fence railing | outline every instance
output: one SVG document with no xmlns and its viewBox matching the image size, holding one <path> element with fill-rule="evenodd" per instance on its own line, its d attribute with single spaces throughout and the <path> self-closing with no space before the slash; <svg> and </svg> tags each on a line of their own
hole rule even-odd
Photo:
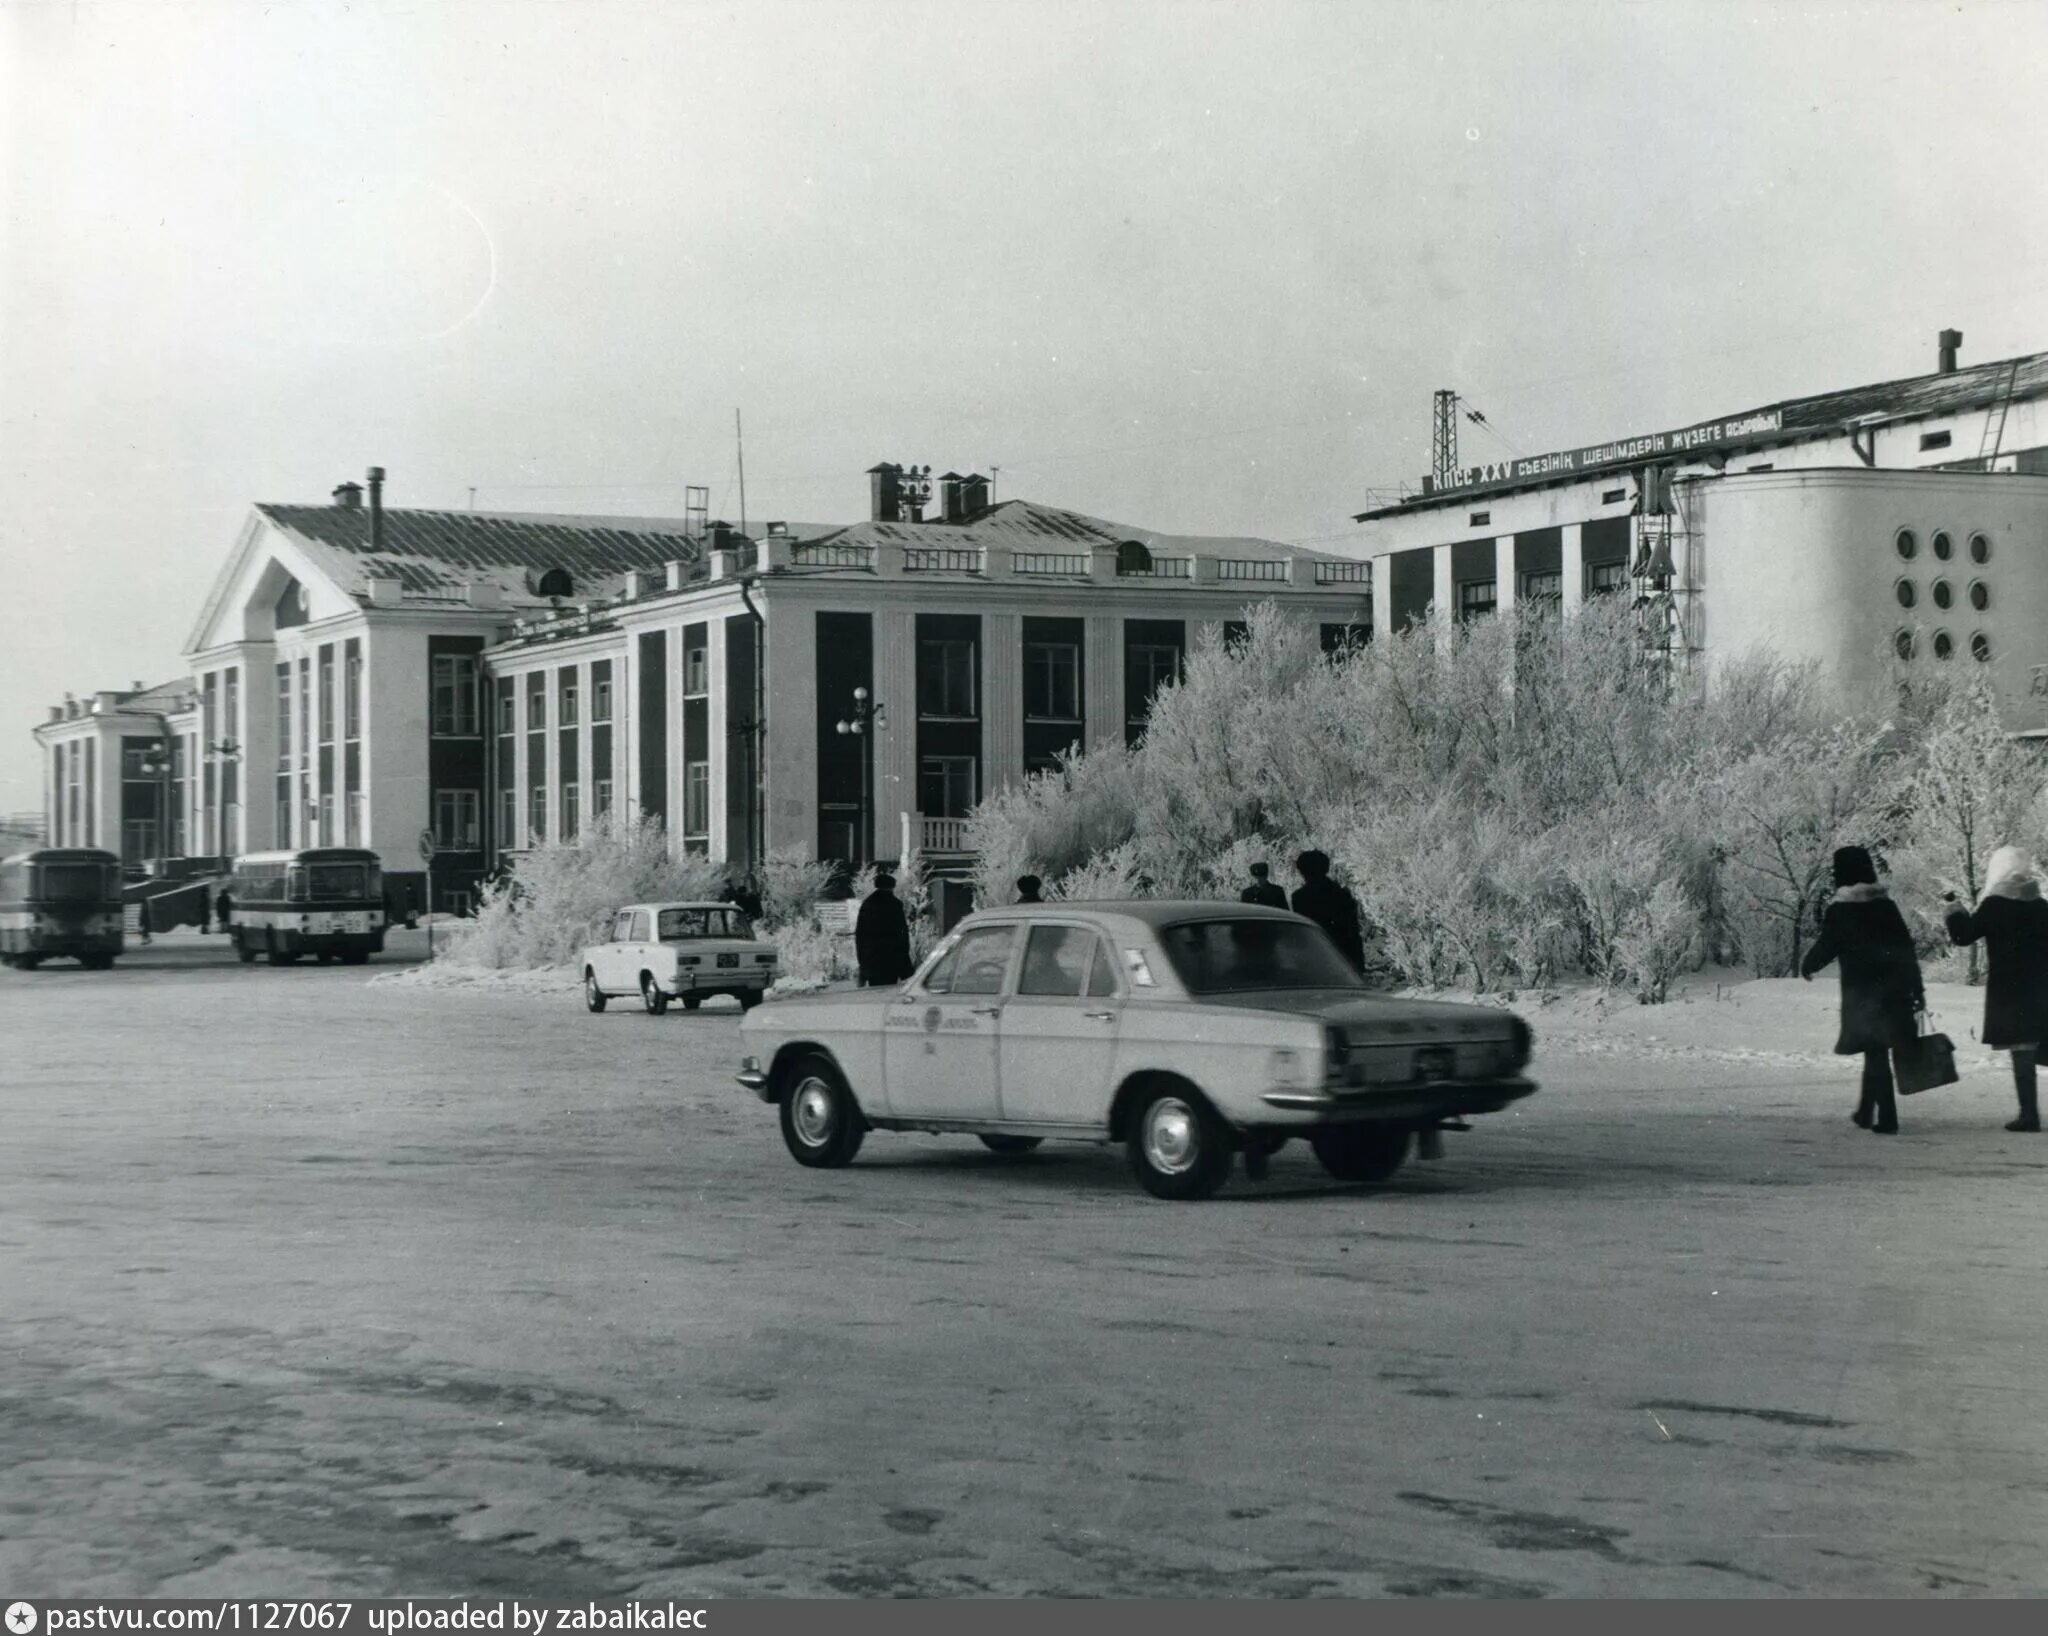
<svg viewBox="0 0 2048 1636">
<path fill-rule="evenodd" d="M 1317 562 L 1314 566 L 1314 582 L 1318 585 L 1346 583 L 1370 583 L 1372 576 L 1370 561 L 1347 561 L 1343 562 Z"/>
<path fill-rule="evenodd" d="M 1013 553 L 1013 571 L 1019 575 L 1046 576 L 1073 576 L 1088 577 L 1093 569 L 1090 555 L 1079 553 L 1024 552 Z"/>
<path fill-rule="evenodd" d="M 922 850 L 928 853 L 961 853 L 968 850 L 967 841 L 968 820 L 963 818 L 920 816 L 920 823 Z"/>
<path fill-rule="evenodd" d="M 802 567 L 871 569 L 875 563 L 873 546 L 823 543 L 800 543 L 793 546 L 791 558 L 793 565 Z"/>
<path fill-rule="evenodd" d="M 1192 577 L 1192 558 L 1152 556 L 1149 567 L 1142 568 L 1119 563 L 1118 576 L 1123 578 L 1188 579 Z"/>
<path fill-rule="evenodd" d="M 1288 578 L 1288 564 L 1282 561 L 1243 559 L 1218 559 L 1218 578 L 1222 581 L 1286 582 Z"/>
<path fill-rule="evenodd" d="M 904 547 L 904 572 L 979 572 L 983 565 L 982 552 L 975 548 L 931 547 Z"/>
</svg>

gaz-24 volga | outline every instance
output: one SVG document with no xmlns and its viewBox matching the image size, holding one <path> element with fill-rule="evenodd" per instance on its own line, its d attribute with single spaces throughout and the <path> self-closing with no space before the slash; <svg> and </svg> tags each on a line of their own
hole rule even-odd
<svg viewBox="0 0 2048 1636">
<path fill-rule="evenodd" d="M 1318 926 L 1287 911 L 1231 903 L 1144 901 L 1013 906 L 966 917 L 901 986 L 775 1000 L 745 1019 L 741 1083 L 778 1109 L 784 1141 L 798 1164 L 829 1168 L 850 1163 L 870 1129 L 972 1134 L 997 1153 L 1025 1153 L 1049 1137 L 1123 1143 L 1136 1180 L 1156 1197 L 1193 1200 L 1216 1191 L 1241 1152 L 1252 1175 L 1291 1137 L 1305 1137 L 1325 1170 L 1343 1181 L 1388 1179 L 1418 1143 L 1433 1157 L 1446 1130 L 1530 1096 L 1531 1029 L 1500 1008 L 1397 998 L 1371 992 Z"/>
</svg>

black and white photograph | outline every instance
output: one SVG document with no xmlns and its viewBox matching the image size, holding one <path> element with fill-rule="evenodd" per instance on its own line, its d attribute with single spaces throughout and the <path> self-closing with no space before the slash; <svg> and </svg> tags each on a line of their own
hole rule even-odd
<svg viewBox="0 0 2048 1636">
<path fill-rule="evenodd" d="M 2048 1171 L 2036 1060 L 2048 1047 L 2048 213 L 2040 209 L 2048 7 L 2020 0 L 0 0 L 0 1597 L 8 1636 L 77 1630 L 737 1629 L 748 1604 L 1049 1602 L 1142 1603 L 2034 1599 L 2048 1594 Z"/>
</svg>

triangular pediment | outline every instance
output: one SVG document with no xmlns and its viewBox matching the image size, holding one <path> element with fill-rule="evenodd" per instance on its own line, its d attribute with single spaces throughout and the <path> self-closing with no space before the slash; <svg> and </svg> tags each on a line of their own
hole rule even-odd
<svg viewBox="0 0 2048 1636">
<path fill-rule="evenodd" d="M 278 630 L 351 612 L 360 606 L 301 544 L 254 511 L 241 529 L 235 547 L 215 579 L 184 651 L 192 656 L 244 643 L 272 641 Z"/>
</svg>

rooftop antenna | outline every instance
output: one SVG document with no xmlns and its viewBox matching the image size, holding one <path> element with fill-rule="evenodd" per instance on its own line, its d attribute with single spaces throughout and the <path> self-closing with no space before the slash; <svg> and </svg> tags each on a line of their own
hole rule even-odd
<svg viewBox="0 0 2048 1636">
<path fill-rule="evenodd" d="M 1432 473 L 1435 485 L 1440 490 L 1455 485 L 1458 466 L 1457 437 L 1457 393 L 1452 389 L 1438 389 L 1434 395 L 1432 450 Z"/>
<path fill-rule="evenodd" d="M 736 445 L 738 460 L 738 476 L 740 523 L 740 533 L 744 536 L 747 531 L 746 494 L 745 487 L 743 433 L 741 421 L 741 410 L 736 406 L 735 413 Z"/>
<path fill-rule="evenodd" d="M 992 463 L 990 467 L 991 475 L 989 496 L 991 505 L 997 501 L 997 483 L 1000 473 L 1000 466 Z"/>
</svg>

